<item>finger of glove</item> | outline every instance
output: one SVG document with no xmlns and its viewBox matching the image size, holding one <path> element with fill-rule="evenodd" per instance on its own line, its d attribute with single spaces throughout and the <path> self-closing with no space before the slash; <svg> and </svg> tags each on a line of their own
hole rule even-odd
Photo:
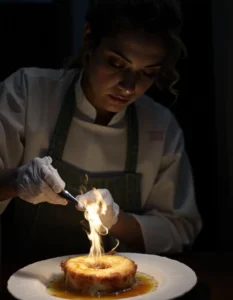
<svg viewBox="0 0 233 300">
<path fill-rule="evenodd" d="M 42 177 L 48 184 L 53 190 L 56 193 L 60 193 L 65 187 L 65 182 L 63 181 L 58 173 L 58 171 L 50 165 L 42 165 L 41 168 L 41 175 Z"/>
<path fill-rule="evenodd" d="M 42 167 L 43 165 L 47 166 L 51 165 L 52 161 L 52 158 L 48 156 L 41 158 L 40 157 L 36 157 L 33 159 L 32 160 L 28 165 L 28 167 L 31 171 L 36 172 L 37 172 L 40 177 L 41 166 Z"/>
<path fill-rule="evenodd" d="M 41 202 L 45 202 L 45 201 L 52 204 L 61 205 L 66 205 L 68 201 L 58 195 L 59 194 L 55 193 L 53 189 L 44 181 L 41 186 L 42 195 L 39 197 L 41 201 Z"/>
<path fill-rule="evenodd" d="M 112 206 L 114 202 L 114 201 L 110 192 L 108 191 L 110 190 L 104 189 L 99 189 L 95 191 L 97 192 L 101 195 L 98 197 L 101 197 L 103 199 L 107 206 Z"/>
<path fill-rule="evenodd" d="M 46 156 L 42 158 L 35 158 L 38 160 L 43 164 L 47 165 L 48 166 L 52 164 L 52 158 L 50 156 Z"/>
<path fill-rule="evenodd" d="M 119 206 L 115 203 L 109 190 L 105 189 L 97 189 L 98 193 L 100 194 L 103 199 L 105 204 L 106 204 L 106 210 L 104 206 L 103 207 L 101 211 L 100 218 L 104 226 L 108 228 L 109 229 L 117 222 L 119 213 Z"/>
<path fill-rule="evenodd" d="M 47 182 L 55 192 L 56 193 L 60 193 L 65 187 L 65 182 L 63 181 L 58 173 L 58 171 L 51 165 L 52 163 L 52 158 L 49 156 L 47 156 L 43 158 L 37 158 L 33 159 L 32 163 L 38 167 L 33 169 L 37 169 L 40 174 L 41 178 Z"/>
<path fill-rule="evenodd" d="M 92 203 L 95 203 L 96 201 L 96 197 L 92 190 L 86 193 L 81 195 L 77 195 L 76 198 L 81 204 L 77 203 L 79 204 L 76 206 L 78 210 L 83 211 L 85 210 L 82 205 L 82 204 L 86 207 Z"/>
<path fill-rule="evenodd" d="M 47 174 L 46 168 L 49 168 L 50 164 L 51 164 L 52 160 L 50 157 L 46 157 L 42 158 L 37 157 L 33 159 L 26 165 L 21 166 L 18 171 L 19 177 L 18 175 L 18 180 L 21 181 L 25 181 L 25 178 L 28 178 L 28 182 L 31 181 L 31 183 L 38 184 L 42 181 Z"/>
<path fill-rule="evenodd" d="M 113 225 L 117 223 L 118 219 L 119 211 L 119 207 L 115 202 L 113 206 L 114 207 L 109 207 L 106 212 L 105 214 L 100 214 L 100 219 L 103 225 L 108 229 L 110 229 Z"/>
</svg>

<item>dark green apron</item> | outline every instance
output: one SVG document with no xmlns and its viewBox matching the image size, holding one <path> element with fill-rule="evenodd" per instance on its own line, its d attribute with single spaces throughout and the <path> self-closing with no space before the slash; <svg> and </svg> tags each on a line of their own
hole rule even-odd
<svg viewBox="0 0 233 300">
<path fill-rule="evenodd" d="M 69 203 L 65 206 L 52 205 L 47 203 L 43 203 L 36 205 L 31 204 L 19 199 L 14 199 L 10 205 L 14 207 L 13 212 L 11 228 L 11 234 L 13 239 L 10 245 L 18 249 L 14 254 L 19 254 L 21 259 L 28 263 L 34 261 L 62 255 L 66 255 L 88 253 L 90 249 L 90 242 L 87 237 L 87 235 L 80 223 L 84 218 L 83 212 L 77 211 L 73 203 Z M 127 110 L 126 116 L 128 121 L 127 145 L 127 155 L 124 172 L 99 173 L 92 173 L 78 168 L 62 160 L 63 152 L 74 112 L 76 108 L 75 93 L 75 84 L 80 74 L 76 74 L 66 95 L 61 110 L 49 148 L 48 153 L 53 159 L 53 165 L 58 171 L 61 177 L 66 183 L 66 189 L 75 196 L 80 194 L 80 187 L 84 185 L 87 191 L 93 188 L 107 188 L 111 193 L 115 202 L 126 212 L 140 213 L 141 207 L 141 198 L 140 187 L 141 175 L 136 173 L 138 153 L 138 129 L 137 114 L 134 105 L 130 105 Z M 109 250 L 113 246 L 109 238 L 105 238 L 105 251 Z M 86 181 L 86 174 L 88 177 L 88 184 Z"/>
</svg>

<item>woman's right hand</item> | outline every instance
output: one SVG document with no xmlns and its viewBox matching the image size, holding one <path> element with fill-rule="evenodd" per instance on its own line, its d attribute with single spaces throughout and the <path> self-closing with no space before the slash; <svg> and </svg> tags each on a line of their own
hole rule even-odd
<svg viewBox="0 0 233 300">
<path fill-rule="evenodd" d="M 67 201 L 58 195 L 65 187 L 65 183 L 59 175 L 57 170 L 52 166 L 52 158 L 48 156 L 43 158 L 35 158 L 27 164 L 23 165 L 18 169 L 17 180 L 17 193 L 20 198 L 26 201 L 31 203 L 36 204 L 43 202 L 48 202 L 52 204 L 66 205 Z"/>
</svg>

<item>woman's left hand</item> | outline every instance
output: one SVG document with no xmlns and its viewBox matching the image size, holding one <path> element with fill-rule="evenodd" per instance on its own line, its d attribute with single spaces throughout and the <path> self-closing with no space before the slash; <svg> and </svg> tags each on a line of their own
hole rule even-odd
<svg viewBox="0 0 233 300">
<path fill-rule="evenodd" d="M 76 198 L 84 205 L 86 206 L 88 211 L 88 206 L 93 203 L 97 203 L 98 205 L 98 210 L 97 212 L 103 225 L 108 229 L 110 229 L 113 225 L 117 223 L 118 219 L 119 211 L 119 207 L 114 201 L 110 192 L 106 189 L 94 189 L 82 195 L 78 195 Z M 77 208 L 78 210 L 83 211 L 82 207 L 78 205 Z"/>
</svg>

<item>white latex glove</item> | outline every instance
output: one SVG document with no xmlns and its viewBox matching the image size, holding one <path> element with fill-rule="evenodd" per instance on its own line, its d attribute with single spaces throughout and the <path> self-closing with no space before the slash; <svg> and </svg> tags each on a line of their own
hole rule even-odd
<svg viewBox="0 0 233 300">
<path fill-rule="evenodd" d="M 31 203 L 36 204 L 43 202 L 48 202 L 54 204 L 66 205 L 68 202 L 57 194 L 63 190 L 65 186 L 64 182 L 59 175 L 56 169 L 51 165 L 52 161 L 52 157 L 45 157 L 43 158 L 34 158 L 32 161 L 25 165 L 22 165 L 18 170 L 17 180 L 18 196 L 22 199 L 26 201 Z"/>
<path fill-rule="evenodd" d="M 106 189 L 94 189 L 82 195 L 78 195 L 76 198 L 84 205 L 86 206 L 88 211 L 88 206 L 92 203 L 98 202 L 101 204 L 98 211 L 99 217 L 103 225 L 108 229 L 109 229 L 117 222 L 119 213 L 119 207 L 114 201 L 112 197 L 110 192 Z M 81 206 L 76 207 L 81 211 L 83 210 Z"/>
</svg>

